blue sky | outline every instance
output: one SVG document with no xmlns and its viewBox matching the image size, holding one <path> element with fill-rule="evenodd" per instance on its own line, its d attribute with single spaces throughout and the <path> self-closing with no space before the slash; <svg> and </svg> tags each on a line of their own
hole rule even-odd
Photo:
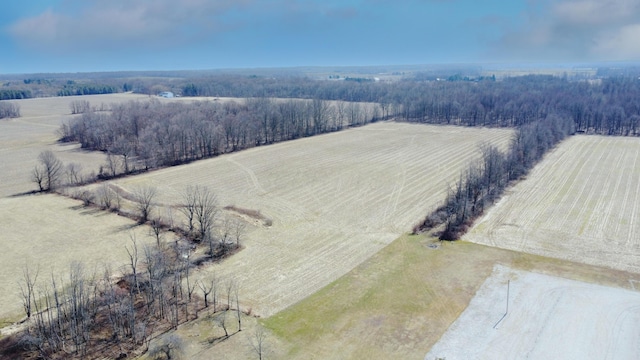
<svg viewBox="0 0 640 360">
<path fill-rule="evenodd" d="M 0 18 L 0 73 L 64 72 L 238 68 L 308 66 L 470 63 L 632 61 L 640 60 L 640 0 L 306 0 L 25 0 L 3 2 Z"/>
</svg>

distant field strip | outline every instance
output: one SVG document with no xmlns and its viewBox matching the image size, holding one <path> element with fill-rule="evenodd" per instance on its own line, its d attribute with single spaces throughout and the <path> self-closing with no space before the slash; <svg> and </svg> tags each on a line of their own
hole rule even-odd
<svg viewBox="0 0 640 360">
<path fill-rule="evenodd" d="M 594 136 L 573 136 L 561 144 L 542 161 L 530 174 L 527 179 L 518 184 L 474 226 L 464 239 L 470 241 L 520 251 L 640 273 L 640 214 L 638 210 L 640 199 L 640 139 L 636 138 Z"/>
<path fill-rule="evenodd" d="M 158 188 L 160 204 L 175 204 L 181 201 L 180 192 L 188 185 L 204 185 L 214 189 L 222 205 L 257 210 L 274 223 L 271 227 L 253 227 L 245 243 L 246 248 L 237 255 L 205 271 L 236 278 L 241 284 L 243 300 L 261 315 L 270 315 L 304 298 L 358 265 L 410 228 L 443 199 L 447 185 L 455 182 L 470 160 L 479 156 L 479 144 L 487 142 L 506 148 L 512 134 L 512 130 L 433 126 L 384 122 L 329 134 L 252 149 L 116 181 L 117 185 L 130 190 L 140 185 L 152 185 Z"/>
</svg>

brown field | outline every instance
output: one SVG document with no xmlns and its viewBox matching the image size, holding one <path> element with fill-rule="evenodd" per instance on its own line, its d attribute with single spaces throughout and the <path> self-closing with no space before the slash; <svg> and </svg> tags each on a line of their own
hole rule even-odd
<svg viewBox="0 0 640 360">
<path fill-rule="evenodd" d="M 102 153 L 83 151 L 76 145 L 57 143 L 58 137 L 56 133 L 60 125 L 73 117 L 69 106 L 73 101 L 82 100 L 88 101 L 94 106 L 99 107 L 103 104 L 108 105 L 114 103 L 147 98 L 147 96 L 130 94 L 112 94 L 108 95 L 79 96 L 29 99 L 12 101 L 20 106 L 21 118 L 0 120 L 0 161 L 2 168 L 0 175 L 0 197 L 31 191 L 37 189 L 36 185 L 30 181 L 31 172 L 36 164 L 39 153 L 45 150 L 51 150 L 66 164 L 73 162 L 81 164 L 86 174 L 92 171 L 97 172 L 100 165 L 104 163 L 106 158 Z"/>
<path fill-rule="evenodd" d="M 63 278 L 67 278 L 70 265 L 75 261 L 83 263 L 88 275 L 97 270 L 99 276 L 103 274 L 104 265 L 109 265 L 114 272 L 118 272 L 128 261 L 125 245 L 131 245 L 130 236 L 134 236 L 140 245 L 153 241 L 146 226 L 138 226 L 129 219 L 96 209 L 82 207 L 81 202 L 54 195 L 32 195 L 0 199 L 0 245 L 3 249 L 0 253 L 0 296 L 0 319 L 9 318 L 15 321 L 21 310 L 21 302 L 18 283 L 22 278 L 22 270 L 27 264 L 32 270 L 39 269 L 38 285 L 49 284 L 52 272 Z M 0 327 L 6 325 L 0 320 Z"/>
<path fill-rule="evenodd" d="M 577 135 L 565 140 L 541 162 L 530 174 L 527 179 L 519 183 L 474 226 L 464 239 L 469 241 L 503 248 L 640 273 L 640 139 L 624 137 L 584 136 Z"/>
<path fill-rule="evenodd" d="M 266 218 L 272 220 L 272 226 L 254 226 L 244 243 L 245 249 L 222 263 L 203 271 L 203 277 L 212 272 L 226 278 L 234 277 L 240 284 L 245 305 L 261 316 L 268 316 L 306 297 L 367 259 L 411 227 L 443 198 L 447 184 L 455 181 L 463 168 L 478 155 L 478 146 L 483 142 L 490 142 L 505 147 L 513 133 L 509 130 L 473 129 L 392 123 L 378 123 L 360 128 L 248 150 L 182 166 L 169 168 L 116 181 L 115 185 L 130 191 L 141 185 L 156 186 L 160 195 L 157 202 L 164 204 L 178 204 L 181 200 L 180 193 L 186 186 L 199 184 L 211 187 L 219 198 L 220 205 L 258 211 Z"/>
</svg>

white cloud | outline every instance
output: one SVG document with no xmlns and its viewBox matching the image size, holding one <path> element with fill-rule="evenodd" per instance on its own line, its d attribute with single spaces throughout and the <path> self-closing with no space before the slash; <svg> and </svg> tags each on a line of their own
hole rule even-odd
<svg viewBox="0 0 640 360">
<path fill-rule="evenodd" d="M 355 8 L 342 5 L 332 5 L 317 1 L 280 0 L 110 0 L 64 0 L 64 5 L 57 9 L 50 9 L 34 17 L 21 19 L 9 26 L 8 31 L 19 45 L 44 51 L 63 53 L 80 53 L 84 51 L 91 51 L 130 49 L 139 50 L 168 49 L 202 43 L 211 43 L 217 36 L 248 26 L 255 28 L 292 22 L 299 31 L 320 23 L 325 19 L 334 20 L 348 19 L 359 15 Z"/>
<path fill-rule="evenodd" d="M 640 0 L 529 0 L 527 12 L 522 14 L 519 22 L 513 21 L 513 25 L 507 29 L 497 47 L 502 56 L 508 57 L 512 60 L 557 61 L 640 60 L 640 32 Z"/>
<path fill-rule="evenodd" d="M 594 39 L 595 44 L 592 46 L 591 50 L 596 57 L 601 58 L 606 58 L 610 60 L 619 60 L 640 59 L 640 24 L 631 24 L 623 27 L 612 33 L 608 33 L 602 34 Z"/>
<path fill-rule="evenodd" d="M 86 1 L 72 0 L 67 2 L 64 10 L 48 10 L 37 16 L 21 19 L 9 26 L 8 31 L 19 43 L 32 47 L 58 49 L 62 51 L 70 49 L 94 49 L 103 47 L 153 45 L 195 40 L 202 33 L 212 34 L 222 31 L 232 25 L 222 17 L 231 10 L 242 8 L 250 4 L 251 0 L 219 0 L 215 1 L 199 0 L 183 0 L 179 1 L 161 0 L 148 1 L 144 0 L 134 0 Z"/>
</svg>

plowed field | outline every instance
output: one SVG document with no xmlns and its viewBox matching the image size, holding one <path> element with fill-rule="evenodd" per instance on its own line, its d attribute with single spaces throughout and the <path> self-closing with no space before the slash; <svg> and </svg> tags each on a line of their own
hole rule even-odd
<svg viewBox="0 0 640 360">
<path fill-rule="evenodd" d="M 639 273 L 640 269 L 640 139 L 627 137 L 573 136 L 562 143 L 534 168 L 526 180 L 520 182 L 474 226 L 463 239 L 474 242 L 519 251 Z"/>
</svg>

